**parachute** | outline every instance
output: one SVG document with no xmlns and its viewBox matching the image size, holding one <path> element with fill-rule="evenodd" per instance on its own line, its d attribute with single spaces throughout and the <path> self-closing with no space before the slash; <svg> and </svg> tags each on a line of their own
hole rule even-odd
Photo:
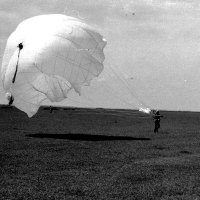
<svg viewBox="0 0 200 200">
<path fill-rule="evenodd" d="M 48 15 L 43 15 L 30 18 L 20 23 L 14 32 L 9 36 L 3 57 L 1 73 L 3 85 L 8 100 L 13 98 L 13 105 L 26 113 L 30 117 L 37 113 L 40 106 L 44 100 L 48 99 L 52 102 L 59 102 L 68 97 L 68 93 L 72 90 L 75 90 L 80 95 L 82 86 L 89 85 L 92 79 L 99 76 L 104 67 L 103 62 L 105 58 L 103 50 L 106 45 L 106 40 L 94 29 L 80 20 L 76 18 L 58 14 L 52 14 Z"/>
</svg>

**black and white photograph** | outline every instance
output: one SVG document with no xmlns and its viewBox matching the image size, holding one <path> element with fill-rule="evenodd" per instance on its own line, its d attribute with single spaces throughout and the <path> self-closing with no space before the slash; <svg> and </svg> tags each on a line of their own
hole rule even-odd
<svg viewBox="0 0 200 200">
<path fill-rule="evenodd" d="M 0 159 L 0 200 L 200 200 L 200 1 L 195 0 L 40 0 L 0 0 Z"/>
</svg>

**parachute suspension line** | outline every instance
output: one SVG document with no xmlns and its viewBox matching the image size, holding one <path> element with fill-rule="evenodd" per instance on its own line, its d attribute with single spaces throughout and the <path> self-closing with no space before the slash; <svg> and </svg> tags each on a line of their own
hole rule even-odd
<svg viewBox="0 0 200 200">
<path fill-rule="evenodd" d="M 23 48 L 23 44 L 21 43 L 18 44 L 20 45 L 16 46 L 19 48 L 17 61 L 15 73 L 12 80 L 12 83 L 16 82 L 15 81 L 18 69 L 18 66 L 20 53 Z"/>
<path fill-rule="evenodd" d="M 132 91 L 128 85 L 125 80 L 120 77 L 111 66 L 111 64 L 109 68 L 111 69 L 111 70 L 115 75 L 124 85 L 130 93 L 131 94 L 133 98 L 137 99 L 140 103 L 140 106 L 145 106 L 146 108 L 150 107 L 145 104 L 147 103 L 145 103 L 139 98 L 137 94 Z"/>
<path fill-rule="evenodd" d="M 111 94 L 124 104 L 129 106 L 137 108 L 136 107 L 136 106 L 128 102 L 122 98 L 120 96 L 118 93 L 119 92 L 115 92 L 117 91 L 112 88 L 107 84 L 105 88 L 104 86 L 104 89 L 107 90 L 107 94 Z"/>
<path fill-rule="evenodd" d="M 117 100 L 122 103 L 128 106 L 134 107 L 137 108 L 135 105 L 130 103 L 126 101 L 122 98 L 120 96 L 116 91 L 107 84 L 106 87 L 103 83 L 102 85 L 102 89 L 103 87 L 106 92 L 105 94 L 104 92 L 103 94 L 101 90 L 97 93 L 100 94 L 101 92 L 103 96 L 104 95 L 105 96 L 106 95 L 108 95 L 108 97 L 109 97 L 110 97 L 111 93 L 114 98 L 115 96 Z M 83 97 L 92 103 L 93 103 L 94 106 L 97 106 L 102 107 L 102 105 L 97 102 L 93 100 L 87 96 L 83 94 L 82 95 Z M 96 90 L 94 88 L 90 87 L 90 90 L 96 92 Z M 109 98 L 106 98 L 108 99 L 109 99 Z"/>
</svg>

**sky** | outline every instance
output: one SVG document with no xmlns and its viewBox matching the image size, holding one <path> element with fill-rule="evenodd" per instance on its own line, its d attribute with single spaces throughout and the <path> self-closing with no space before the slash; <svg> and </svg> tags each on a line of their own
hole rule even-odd
<svg viewBox="0 0 200 200">
<path fill-rule="evenodd" d="M 91 0 L 86 0 L 82 1 L 76 0 L 0 0 L 0 64 L 1 62 L 7 39 L 21 21 L 30 17 L 43 14 L 59 13 L 76 17 L 83 19 L 87 23 L 93 25 L 104 37 L 107 41 L 107 45 L 105 49 L 105 68 L 103 72 L 97 79 L 92 82 L 90 87 L 83 88 L 83 93 L 81 97 L 74 93 L 70 97 L 59 104 L 65 106 L 131 108 L 135 109 L 143 101 L 147 107 L 158 109 L 182 111 L 182 110 L 195 111 L 200 111 L 200 104 L 199 100 L 200 94 L 200 27 L 200 4 L 198 0 Z M 0 82 L 0 103 L 6 103 L 2 86 Z"/>
</svg>

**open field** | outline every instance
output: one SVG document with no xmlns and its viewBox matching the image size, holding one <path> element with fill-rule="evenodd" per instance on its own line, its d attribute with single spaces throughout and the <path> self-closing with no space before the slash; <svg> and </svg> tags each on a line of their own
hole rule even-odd
<svg viewBox="0 0 200 200">
<path fill-rule="evenodd" d="M 158 134 L 153 134 L 153 120 L 149 117 L 136 111 L 124 110 L 87 109 L 73 108 L 60 108 L 50 113 L 47 108 L 41 108 L 37 115 L 30 119 L 22 112 L 14 108 L 10 108 L 3 106 L 0 109 L 1 116 L 0 121 L 0 199 L 22 199 L 26 200 L 33 199 L 65 200 L 78 199 L 84 199 L 91 200 L 101 199 L 158 200 L 172 200 L 177 199 L 192 200 L 196 200 L 200 199 L 200 113 L 186 112 L 170 112 L 164 111 L 160 112 L 166 117 L 161 120 L 161 128 Z"/>
</svg>

